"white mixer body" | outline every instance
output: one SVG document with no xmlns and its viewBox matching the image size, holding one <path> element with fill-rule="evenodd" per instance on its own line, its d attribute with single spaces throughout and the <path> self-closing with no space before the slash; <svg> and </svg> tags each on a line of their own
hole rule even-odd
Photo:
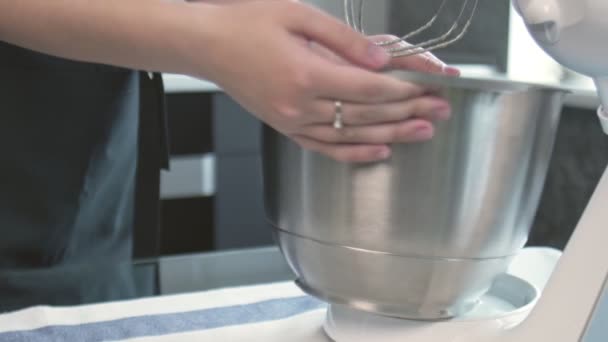
<svg viewBox="0 0 608 342">
<path fill-rule="evenodd" d="M 371 317 L 361 318 L 357 312 L 341 312 L 332 307 L 328 312 L 325 326 L 325 330 L 332 339 L 337 342 L 366 342 L 370 341 L 393 342 L 429 342 L 433 341 L 444 342 L 483 342 L 498 341 L 509 330 L 514 328 L 524 320 L 530 312 L 519 312 L 499 318 L 467 321 L 439 322 L 435 323 L 408 321 L 396 319 L 389 319 L 382 317 Z"/>
<path fill-rule="evenodd" d="M 522 17 L 530 33 L 540 47 L 544 49 L 551 57 L 564 66 L 594 79 L 604 107 L 608 108 L 608 19 L 608 1 L 604 0 L 514 0 L 515 7 Z"/>
<path fill-rule="evenodd" d="M 601 107 L 598 111 L 598 116 L 602 125 L 602 127 L 605 133 L 608 134 L 608 113 L 606 113 Z"/>
<path fill-rule="evenodd" d="M 561 64 L 578 72 L 591 76 L 608 76 L 608 44 L 604 44 L 608 30 L 608 21 L 606 17 L 608 13 L 608 1 L 602 0 L 515 0 L 516 8 L 524 20 L 529 31 L 540 46 Z"/>
</svg>

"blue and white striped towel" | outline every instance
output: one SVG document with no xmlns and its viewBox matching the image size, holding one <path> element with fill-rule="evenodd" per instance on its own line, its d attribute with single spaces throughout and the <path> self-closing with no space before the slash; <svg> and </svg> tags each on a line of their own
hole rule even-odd
<svg viewBox="0 0 608 342">
<path fill-rule="evenodd" d="M 0 342 L 43 342 L 72 341 L 86 342 L 109 341 L 148 342 L 183 341 L 264 341 L 325 342 L 330 341 L 321 330 L 325 314 L 325 304 L 304 294 L 292 283 L 273 284 L 216 290 L 204 292 L 64 308 L 48 307 L 35 307 L 8 314 L 0 315 Z"/>
</svg>

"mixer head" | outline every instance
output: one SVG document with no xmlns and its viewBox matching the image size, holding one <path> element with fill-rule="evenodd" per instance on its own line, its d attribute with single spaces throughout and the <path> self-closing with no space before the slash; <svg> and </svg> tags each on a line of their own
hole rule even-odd
<svg viewBox="0 0 608 342">
<path fill-rule="evenodd" d="M 539 46 L 550 56 L 563 66 L 594 79 L 605 114 L 608 105 L 608 46 L 605 42 L 608 31 L 608 23 L 605 19 L 608 14 L 608 2 L 604 0 L 514 0 L 516 11 L 521 15 L 528 30 Z M 601 114 L 602 121 L 608 123 L 607 115 Z"/>
<path fill-rule="evenodd" d="M 476 12 L 479 0 L 442 0 L 434 14 L 424 25 L 404 35 L 393 39 L 377 42 L 375 43 L 380 46 L 385 47 L 392 57 L 403 57 L 422 53 L 434 50 L 448 46 L 460 40 L 466 33 Z M 344 0 L 344 10 L 346 23 L 359 32 L 365 34 L 363 19 L 366 7 L 365 0 Z M 446 31 L 438 36 L 416 43 L 411 42 L 418 36 L 429 29 L 451 10 L 452 12 L 454 3 L 458 3 L 457 14 L 455 21 Z M 371 6 L 378 0 L 370 0 Z"/>
</svg>

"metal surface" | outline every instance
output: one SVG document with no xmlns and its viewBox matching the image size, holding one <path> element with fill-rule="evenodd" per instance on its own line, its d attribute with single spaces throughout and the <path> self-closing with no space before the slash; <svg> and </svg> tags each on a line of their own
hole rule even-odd
<svg viewBox="0 0 608 342">
<path fill-rule="evenodd" d="M 464 0 L 457 2 L 456 18 L 447 31 L 438 37 L 432 38 L 419 43 L 411 44 L 409 40 L 414 38 L 430 28 L 443 16 L 444 12 L 449 12 L 454 1 L 443 0 L 432 18 L 421 27 L 400 37 L 375 43 L 380 46 L 386 47 L 387 51 L 394 57 L 402 57 L 427 52 L 448 46 L 458 41 L 467 33 L 478 6 L 478 0 Z M 359 32 L 365 33 L 363 21 L 365 5 L 365 0 L 344 0 L 343 5 L 346 23 Z"/>
<path fill-rule="evenodd" d="M 438 85 L 453 105 L 453 118 L 448 122 L 436 124 L 436 139 L 426 143 L 394 145 L 392 158 L 385 162 L 361 165 L 339 163 L 315 153 L 304 150 L 273 130 L 266 128 L 263 141 L 266 215 L 277 229 L 278 241 L 286 258 L 299 277 L 299 282 L 305 290 L 321 298 L 381 314 L 414 319 L 441 319 L 459 315 L 474 305 L 479 296 L 487 290 L 495 276 L 504 272 L 511 257 L 524 246 L 541 193 L 558 123 L 564 92 L 559 89 L 529 85 L 501 80 L 468 79 L 395 72 L 394 77 Z"/>
</svg>

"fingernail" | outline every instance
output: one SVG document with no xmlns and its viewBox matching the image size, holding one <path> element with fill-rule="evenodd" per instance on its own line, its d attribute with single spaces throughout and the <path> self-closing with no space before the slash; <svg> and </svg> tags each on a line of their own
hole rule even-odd
<svg viewBox="0 0 608 342">
<path fill-rule="evenodd" d="M 387 64 L 390 60 L 390 56 L 385 49 L 373 43 L 371 43 L 368 48 L 368 55 L 370 59 L 375 66 L 383 66 Z"/>
<path fill-rule="evenodd" d="M 443 73 L 449 76 L 460 76 L 461 73 L 459 69 L 451 66 L 445 65 L 443 68 Z"/>
<path fill-rule="evenodd" d="M 386 147 L 379 149 L 376 153 L 376 157 L 380 160 L 388 159 L 390 157 L 391 153 L 391 152 L 390 148 Z"/>
<path fill-rule="evenodd" d="M 434 112 L 434 116 L 438 118 L 439 119 L 444 120 L 448 119 L 451 115 L 451 109 L 450 105 L 442 104 L 435 107 Z"/>
<path fill-rule="evenodd" d="M 420 126 L 422 127 L 418 128 L 414 134 L 414 138 L 418 140 L 428 140 L 432 138 L 433 136 L 433 130 L 431 127 L 427 126 Z"/>
</svg>

